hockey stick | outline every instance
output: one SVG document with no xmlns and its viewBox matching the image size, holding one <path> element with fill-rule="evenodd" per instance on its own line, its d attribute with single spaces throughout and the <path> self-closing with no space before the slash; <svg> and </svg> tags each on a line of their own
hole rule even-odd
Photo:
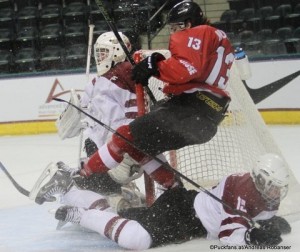
<svg viewBox="0 0 300 252">
<path fill-rule="evenodd" d="M 259 224 L 254 221 L 250 218 L 247 217 L 245 213 L 240 210 L 234 208 L 213 194 L 202 186 L 198 184 L 175 169 L 167 163 L 164 162 L 160 159 L 147 153 L 134 144 L 134 143 L 119 133 L 118 132 L 94 117 L 75 105 L 65 100 L 58 98 L 53 98 L 53 100 L 60 102 L 64 102 L 75 108 L 79 111 L 87 116 L 112 133 L 118 136 L 137 150 L 147 156 L 156 161 L 168 170 L 173 172 L 179 177 L 190 183 L 192 185 L 199 189 L 220 203 L 225 207 L 229 209 L 234 213 L 241 216 L 242 217 L 249 222 L 252 226 L 257 227 L 259 227 Z"/>
<path fill-rule="evenodd" d="M 17 183 L 15 179 L 13 178 L 5 167 L 2 163 L 1 161 L 0 163 L 0 167 L 2 170 L 6 175 L 12 183 L 17 190 L 22 194 L 28 197 L 29 197 L 30 192 L 29 191 L 25 189 Z"/>
<path fill-rule="evenodd" d="M 114 21 L 111 19 L 104 5 L 103 6 L 103 1 L 99 0 L 95 0 L 96 5 L 97 5 L 109 26 L 112 31 L 116 37 L 122 48 L 126 56 L 132 66 L 137 65 L 131 56 L 129 51 L 119 33 Z M 149 97 L 153 104 L 157 101 L 156 100 L 152 92 L 148 86 L 146 86 L 144 87 Z"/>
</svg>

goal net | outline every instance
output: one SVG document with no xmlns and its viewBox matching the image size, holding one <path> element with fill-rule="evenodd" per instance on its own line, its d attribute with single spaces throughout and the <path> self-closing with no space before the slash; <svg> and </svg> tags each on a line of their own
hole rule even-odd
<svg viewBox="0 0 300 252">
<path fill-rule="evenodd" d="M 240 78 L 239 73 L 235 64 L 233 64 L 228 87 L 232 100 L 229 107 L 228 115 L 221 124 L 215 137 L 207 143 L 199 145 L 188 146 L 176 151 L 164 153 L 172 166 L 177 169 L 184 175 L 203 187 L 209 188 L 217 183 L 223 177 L 233 173 L 249 171 L 255 164 L 256 159 L 261 155 L 269 152 L 276 153 L 282 156 L 281 152 L 274 140 L 272 136 Z M 279 212 L 280 215 L 300 215 L 300 205 L 297 199 L 300 192 L 300 186 L 290 169 L 290 182 L 288 195 L 281 204 Z M 149 82 L 149 87 L 158 101 L 164 97 L 161 89 L 163 83 L 157 79 L 152 77 Z M 142 59 L 155 51 L 141 50 L 138 57 Z M 166 58 L 170 56 L 169 50 L 155 50 L 165 55 Z M 195 188 L 187 182 L 183 181 L 187 188 Z M 160 193 L 156 190 L 154 190 L 154 197 Z M 149 100 L 146 95 L 146 104 L 149 104 Z M 146 185 L 146 193 L 148 191 Z"/>
</svg>

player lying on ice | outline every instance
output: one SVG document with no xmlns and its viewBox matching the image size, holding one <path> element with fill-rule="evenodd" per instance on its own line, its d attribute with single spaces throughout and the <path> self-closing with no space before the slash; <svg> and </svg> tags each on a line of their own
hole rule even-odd
<svg viewBox="0 0 300 252">
<path fill-rule="evenodd" d="M 259 246 L 278 245 L 282 240 L 281 235 L 291 232 L 291 227 L 285 219 L 275 216 L 281 201 L 287 194 L 289 174 L 286 164 L 278 155 L 268 153 L 259 157 L 251 172 L 235 174 L 230 175 L 222 179 L 219 183 L 209 191 L 224 202 L 230 209 L 206 193 L 177 187 L 166 191 L 149 207 L 120 208 L 117 212 L 111 208 L 106 197 L 90 191 L 78 190 L 65 183 L 62 185 L 73 188 L 61 197 L 66 205 L 59 208 L 54 215 L 56 219 L 78 224 L 114 241 L 124 248 L 136 250 L 141 250 L 172 243 L 187 241 L 194 238 L 205 236 L 209 239 L 219 239 L 221 243 L 232 245 L 255 245 Z M 52 187 L 50 182 L 38 194 L 40 198 Z M 259 223 L 260 227 L 253 226 L 248 222 L 249 218 Z M 248 219 L 232 211 L 234 209 L 242 211 Z"/>
<path fill-rule="evenodd" d="M 135 90 L 135 83 L 131 78 L 131 64 L 126 59 L 126 55 L 113 32 L 105 32 L 99 36 L 94 45 L 94 55 L 97 68 L 97 77 L 87 84 L 84 91 L 79 100 L 76 93 L 72 92 L 71 102 L 76 105 L 86 109 L 89 114 L 101 121 L 113 129 L 127 125 L 135 119 L 138 111 Z M 96 173 L 89 176 L 78 176 L 74 178 L 76 184 L 82 188 L 102 193 L 121 193 L 121 188 L 122 184 L 126 184 L 132 179 L 130 172 L 133 169 L 138 169 L 133 178 L 135 178 L 144 171 L 153 179 L 162 186 L 167 188 L 173 186 L 175 181 L 173 172 L 168 171 L 155 161 L 147 162 L 139 170 L 139 165 L 128 155 L 124 155 L 122 162 L 119 162 L 116 168 L 111 170 L 106 173 Z M 111 132 L 87 117 L 81 118 L 75 108 L 69 105 L 57 121 L 57 125 L 59 134 L 62 139 L 78 136 L 82 129 L 85 142 L 85 149 L 88 158 L 96 152 L 104 145 L 111 136 Z M 131 50 L 131 44 L 128 38 L 122 33 L 119 34 L 130 52 Z M 166 160 L 163 155 L 159 155 L 158 158 L 166 163 Z M 39 202 L 37 197 L 37 203 L 43 204 Z"/>
</svg>

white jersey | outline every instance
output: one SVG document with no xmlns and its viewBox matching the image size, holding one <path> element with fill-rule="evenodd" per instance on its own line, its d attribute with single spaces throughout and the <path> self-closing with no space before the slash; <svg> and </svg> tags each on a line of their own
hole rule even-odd
<svg viewBox="0 0 300 252">
<path fill-rule="evenodd" d="M 234 213 L 206 193 L 200 192 L 196 197 L 194 203 L 194 207 L 198 216 L 208 233 L 207 238 L 210 239 L 218 239 L 225 244 L 245 244 L 244 237 L 246 230 L 250 228 L 249 223 L 244 218 L 239 215 Z M 279 205 L 273 206 L 267 205 L 265 201 L 256 189 L 253 181 L 249 173 L 239 174 L 231 175 L 225 178 L 216 186 L 210 192 L 228 205 L 245 213 L 247 217 L 255 221 L 268 219 L 274 216 L 278 209 Z"/>
<path fill-rule="evenodd" d="M 101 122 L 115 130 L 122 125 L 128 125 L 131 121 L 137 117 L 137 110 L 136 96 L 134 87 L 134 83 L 130 78 L 130 70 L 131 66 L 127 61 L 122 63 L 118 64 L 113 68 L 102 76 L 94 78 L 85 88 L 85 92 L 81 98 L 81 106 L 87 108 L 89 114 L 101 121 Z M 88 125 L 84 132 L 85 138 L 89 137 L 97 144 L 98 148 L 107 142 L 112 133 L 96 122 L 89 118 L 84 118 Z"/>
</svg>

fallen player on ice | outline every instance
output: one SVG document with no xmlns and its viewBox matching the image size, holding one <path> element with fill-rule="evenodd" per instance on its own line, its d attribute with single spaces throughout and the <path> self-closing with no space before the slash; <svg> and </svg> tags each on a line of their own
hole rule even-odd
<svg viewBox="0 0 300 252">
<path fill-rule="evenodd" d="M 207 193 L 178 187 L 166 191 L 149 207 L 145 206 L 142 194 L 133 192 L 125 188 L 119 202 L 124 204 L 116 204 L 108 197 L 91 191 L 77 189 L 69 171 L 64 170 L 60 167 L 48 183 L 41 187 L 36 196 L 38 198 L 46 197 L 46 201 L 52 197 L 51 192 L 55 186 L 56 192 L 61 191 L 61 203 L 66 204 L 58 208 L 55 214 L 55 218 L 60 221 L 78 224 L 116 242 L 120 246 L 128 249 L 141 250 L 173 243 L 183 242 L 200 237 L 207 237 L 207 239 L 218 239 L 222 244 L 237 245 L 271 246 L 279 244 L 282 240 L 281 235 L 292 232 L 289 224 L 284 218 L 275 216 L 281 201 L 286 195 L 288 191 L 288 170 L 284 161 L 277 155 L 269 153 L 260 157 L 250 173 L 242 173 L 229 175 L 220 181 L 218 185 L 208 191 L 223 201 L 229 208 L 217 201 Z M 245 216 L 236 214 L 235 210 L 241 210 Z M 256 221 L 256 225 L 251 224 L 248 220 Z"/>
</svg>

